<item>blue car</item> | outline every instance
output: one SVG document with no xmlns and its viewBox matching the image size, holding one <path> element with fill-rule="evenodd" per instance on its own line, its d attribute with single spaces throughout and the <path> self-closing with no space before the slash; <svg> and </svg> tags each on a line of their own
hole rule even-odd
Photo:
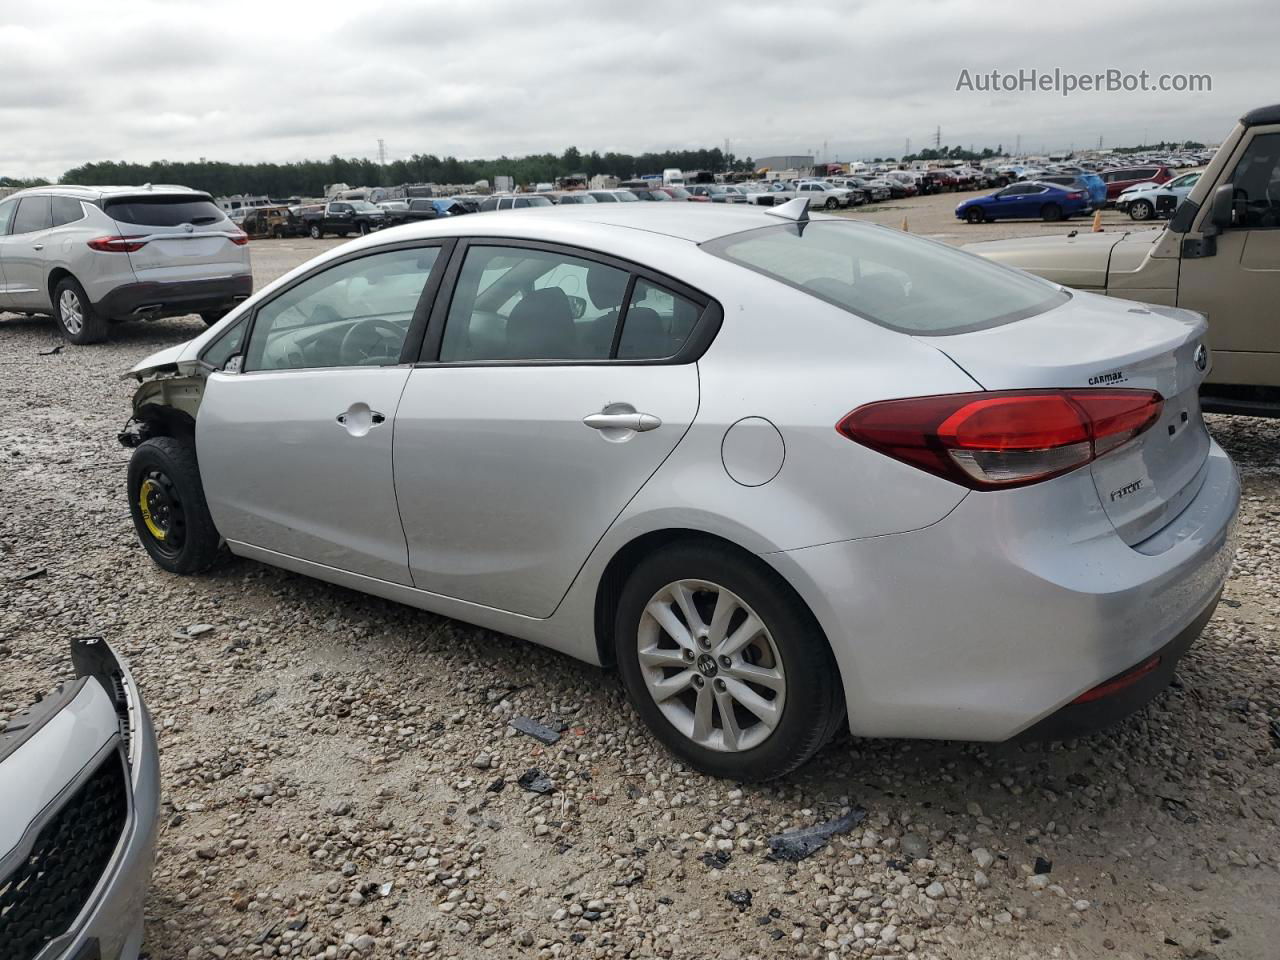
<svg viewBox="0 0 1280 960">
<path fill-rule="evenodd" d="M 1060 168 L 1060 173 L 1072 176 L 1076 179 L 1081 181 L 1087 186 L 1092 204 L 1097 209 L 1105 208 L 1107 191 L 1105 181 L 1098 174 L 1080 167 L 1068 166 Z"/>
<path fill-rule="evenodd" d="M 1069 189 L 1058 185 L 1036 181 L 1015 183 L 992 194 L 963 201 L 955 209 L 956 218 L 976 223 L 1000 219 L 1041 219 L 1052 222 L 1089 212 L 1093 207 L 1086 191 Z"/>
</svg>

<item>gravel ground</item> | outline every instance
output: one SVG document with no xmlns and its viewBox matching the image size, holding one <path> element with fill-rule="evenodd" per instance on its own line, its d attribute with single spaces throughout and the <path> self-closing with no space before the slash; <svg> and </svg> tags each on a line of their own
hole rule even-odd
<svg viewBox="0 0 1280 960">
<path fill-rule="evenodd" d="M 1279 717 L 1280 422 L 1211 417 L 1211 428 L 1240 466 L 1245 487 L 1239 556 L 1221 606 L 1168 692 L 1140 714 L 1102 736 L 1050 747 L 840 739 L 786 782 L 750 788 L 690 773 L 656 746 L 627 705 L 614 676 L 512 639 L 241 560 L 198 579 L 163 575 L 137 545 L 122 494 L 127 451 L 116 444 L 132 388 L 117 375 L 149 352 L 199 333 L 198 320 L 121 324 L 108 345 L 40 355 L 56 343 L 47 321 L 0 318 L 0 583 L 0 720 L 70 673 L 66 638 L 100 632 L 129 658 L 157 724 L 166 801 L 145 941 L 149 957 L 544 957 L 1255 958 L 1274 955 L 1280 924 L 1280 742 L 1268 723 Z M 769 835 L 830 820 L 855 807 L 866 819 L 800 863 L 767 859 Z M 253 244 L 260 284 L 330 244 L 302 240 Z M 911 229 L 942 230 L 955 196 L 918 201 Z M 550 747 L 509 727 L 514 716 L 539 717 L 563 733 Z M 536 794 L 517 782 L 533 767 L 551 781 L 552 793 Z M 896 206 L 874 216 L 901 218 Z"/>
</svg>

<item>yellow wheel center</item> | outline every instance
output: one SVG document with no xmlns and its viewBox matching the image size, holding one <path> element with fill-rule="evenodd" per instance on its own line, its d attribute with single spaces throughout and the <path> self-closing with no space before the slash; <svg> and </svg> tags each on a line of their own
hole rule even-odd
<svg viewBox="0 0 1280 960">
<path fill-rule="evenodd" d="M 152 513 L 150 502 L 151 496 L 159 491 L 159 487 L 153 479 L 147 478 L 141 485 L 139 495 L 139 507 L 144 524 L 151 535 L 158 541 L 164 541 L 166 537 L 166 531 L 159 524 Z"/>
</svg>

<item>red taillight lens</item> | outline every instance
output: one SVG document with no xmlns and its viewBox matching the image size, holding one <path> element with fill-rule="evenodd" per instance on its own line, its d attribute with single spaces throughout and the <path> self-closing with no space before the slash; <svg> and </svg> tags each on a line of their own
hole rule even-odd
<svg viewBox="0 0 1280 960">
<path fill-rule="evenodd" d="M 87 245 L 94 250 L 101 252 L 120 252 L 131 253 L 141 249 L 148 241 L 136 236 L 104 236 L 89 240 Z"/>
<path fill-rule="evenodd" d="M 1079 192 L 1074 192 L 1069 194 L 1069 198 L 1075 200 L 1083 199 L 1084 194 Z"/>
<path fill-rule="evenodd" d="M 227 236 L 234 245 L 246 245 L 249 241 L 248 235 L 242 232 L 238 232 Z"/>
<path fill-rule="evenodd" d="M 973 489 L 997 489 L 1020 486 L 1048 479 L 1086 464 L 1142 433 L 1159 418 L 1164 399 L 1154 391 L 1111 389 L 1006 391 L 946 395 L 877 402 L 853 410 L 836 427 L 846 437 L 894 458 Z"/>
<path fill-rule="evenodd" d="M 1082 704 L 1096 701 L 1123 691 L 1156 670 L 1161 664 L 1162 657 L 1157 655 L 1151 657 L 1127 671 L 1085 692 L 1072 701 L 1072 704 Z"/>
</svg>

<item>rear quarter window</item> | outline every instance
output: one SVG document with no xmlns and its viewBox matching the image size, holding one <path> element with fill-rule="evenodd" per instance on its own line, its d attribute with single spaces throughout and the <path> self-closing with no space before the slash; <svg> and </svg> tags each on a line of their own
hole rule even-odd
<svg viewBox="0 0 1280 960">
<path fill-rule="evenodd" d="M 154 196 L 150 197 L 133 197 L 104 201 L 104 211 L 118 222 L 142 226 L 165 227 L 177 226 L 188 223 L 198 226 L 205 226 L 217 223 L 225 219 L 223 212 L 211 200 L 198 198 Z"/>
<path fill-rule="evenodd" d="M 733 234 L 702 244 L 703 250 L 778 281 L 874 323 L 899 332 L 916 335 L 949 335 L 1000 325 L 1045 312 L 1070 300 L 1070 295 L 1054 284 L 943 245 L 871 224 L 851 222 L 815 221 L 804 224 L 781 224 Z"/>
</svg>

